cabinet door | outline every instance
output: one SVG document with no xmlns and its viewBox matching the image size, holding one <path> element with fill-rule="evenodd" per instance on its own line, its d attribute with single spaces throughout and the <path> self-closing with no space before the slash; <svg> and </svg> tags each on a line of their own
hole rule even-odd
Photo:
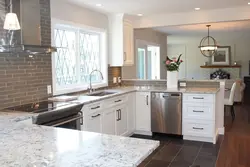
<svg viewBox="0 0 250 167">
<path fill-rule="evenodd" d="M 116 112 L 115 110 L 111 108 L 112 109 L 107 109 L 103 112 L 102 123 L 102 133 L 106 134 L 115 135 L 116 133 L 115 129 L 116 121 Z"/>
<path fill-rule="evenodd" d="M 133 41 L 134 35 L 133 28 L 131 23 L 127 21 L 124 21 L 123 30 L 124 36 L 123 41 L 124 39 L 124 65 L 133 65 L 134 63 L 134 39 Z"/>
<path fill-rule="evenodd" d="M 84 116 L 85 123 L 84 121 L 85 125 L 85 130 L 92 132 L 102 133 L 100 132 L 102 132 L 101 125 L 101 112 L 99 111 L 100 112 L 96 112 L 92 114 L 86 116 L 86 119 Z"/>
<path fill-rule="evenodd" d="M 127 104 L 128 108 L 128 128 L 129 134 L 130 134 L 134 133 L 135 129 L 135 103 L 136 105 L 135 101 L 136 97 L 135 98 L 136 94 L 134 93 L 130 93 L 128 96 L 128 100 Z"/>
<path fill-rule="evenodd" d="M 128 116 L 128 110 L 127 106 L 123 105 L 124 106 L 117 107 L 116 112 L 115 110 L 116 114 L 116 135 L 125 136 L 128 134 L 128 122 L 127 124 Z"/>
<path fill-rule="evenodd" d="M 137 92 L 136 95 L 136 130 L 141 131 L 151 132 L 151 112 L 150 97 L 150 93 L 148 92 Z"/>
</svg>

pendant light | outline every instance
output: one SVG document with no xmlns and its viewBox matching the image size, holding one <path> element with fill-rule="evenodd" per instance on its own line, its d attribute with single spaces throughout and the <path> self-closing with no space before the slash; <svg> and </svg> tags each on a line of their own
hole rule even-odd
<svg viewBox="0 0 250 167">
<path fill-rule="evenodd" d="M 10 4 L 9 5 L 10 9 L 10 13 L 7 13 L 5 19 L 4 23 L 4 27 L 2 27 L 6 30 L 20 30 L 21 28 L 19 23 L 18 18 L 15 12 L 14 14 L 12 11 L 13 6 L 12 1 L 13 0 L 10 0 Z"/>
<path fill-rule="evenodd" d="M 209 32 L 211 25 L 206 25 L 206 26 L 208 29 L 208 36 L 205 37 L 201 40 L 200 45 L 199 47 L 202 54 L 206 57 L 210 57 L 214 56 L 216 52 L 218 47 L 217 44 L 216 40 L 211 36 L 210 35 L 210 30 Z"/>
</svg>

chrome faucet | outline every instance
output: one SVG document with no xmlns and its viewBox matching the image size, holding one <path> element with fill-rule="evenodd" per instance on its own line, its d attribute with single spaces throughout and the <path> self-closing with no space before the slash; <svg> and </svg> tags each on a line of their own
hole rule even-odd
<svg viewBox="0 0 250 167">
<path fill-rule="evenodd" d="M 95 72 L 99 72 L 101 75 L 102 81 L 104 78 L 102 72 L 99 70 L 94 70 L 90 73 L 89 77 L 90 77 L 89 89 L 89 93 L 92 93 L 93 92 L 92 83 L 92 73 Z"/>
</svg>

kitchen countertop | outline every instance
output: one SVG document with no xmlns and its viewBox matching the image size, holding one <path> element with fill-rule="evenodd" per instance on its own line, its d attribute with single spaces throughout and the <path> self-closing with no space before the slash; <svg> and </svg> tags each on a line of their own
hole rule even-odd
<svg viewBox="0 0 250 167">
<path fill-rule="evenodd" d="M 115 94 L 112 94 L 105 96 L 100 97 L 96 96 L 88 96 L 85 94 L 75 94 L 78 95 L 78 99 L 73 101 L 71 101 L 71 103 L 82 104 L 86 105 L 87 104 L 110 98 L 111 98 L 125 94 L 132 92 L 137 92 L 135 91 L 142 92 L 171 92 L 186 93 L 190 93 L 213 94 L 217 94 L 215 93 L 219 92 L 220 88 L 171 88 L 163 87 L 145 86 L 126 86 L 122 87 L 119 87 L 111 89 L 105 91 L 116 92 Z"/>
<path fill-rule="evenodd" d="M 89 132 L 72 130 L 35 125 L 22 123 L 22 121 L 35 117 L 39 114 L 20 112 L 16 111 L 2 110 L 0 113 L 0 156 L 0 167 L 7 167 L 18 166 L 22 167 L 37 166 L 44 164 L 50 167 L 83 167 L 87 166 L 108 167 L 134 167 L 138 165 L 159 146 L 159 141 L 145 140 L 94 133 Z M 97 101 L 118 96 L 124 94 L 137 91 L 144 92 L 170 92 L 193 93 L 204 93 L 215 94 L 221 89 L 217 88 L 198 88 L 176 89 L 170 89 L 163 87 L 142 86 L 140 87 L 121 87 L 109 90 L 117 92 L 118 93 L 100 97 L 87 96 L 83 94 L 79 94 L 78 100 L 72 101 L 69 103 L 80 104 L 86 104 Z"/>
<path fill-rule="evenodd" d="M 89 132 L 64 129 L 34 125 L 30 125 L 14 122 L 10 122 L 7 124 L 0 123 L 0 166 L 3 167 L 27 167 L 42 166 L 42 164 L 47 167 L 88 167 L 92 166 L 101 167 L 134 167 L 138 165 L 159 146 L 159 141 L 147 140 L 101 134 Z"/>
</svg>

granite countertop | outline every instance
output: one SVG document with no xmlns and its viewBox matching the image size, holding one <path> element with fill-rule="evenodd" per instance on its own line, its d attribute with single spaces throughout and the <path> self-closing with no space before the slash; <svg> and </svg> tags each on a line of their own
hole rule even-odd
<svg viewBox="0 0 250 167">
<path fill-rule="evenodd" d="M 3 167 L 32 167 L 36 166 L 57 167 L 88 167 L 92 166 L 99 167 L 134 167 L 138 165 L 159 146 L 159 141 L 137 139 L 124 137 L 100 134 L 96 133 L 72 130 L 66 129 L 24 124 L 11 122 L 7 124 L 2 124 L 0 123 L 0 166 Z"/>
<path fill-rule="evenodd" d="M 112 94 L 100 97 L 96 96 L 87 96 L 87 94 L 76 94 L 78 97 L 78 99 L 70 102 L 70 103 L 83 104 L 85 105 L 91 103 L 106 99 L 112 98 L 118 96 L 129 93 L 134 92 L 169 92 L 188 93 L 193 93 L 212 94 L 217 94 L 215 93 L 219 92 L 220 88 L 170 88 L 164 87 L 146 86 L 122 86 L 124 87 L 119 87 L 111 89 L 105 91 L 116 92 L 115 94 Z"/>
<path fill-rule="evenodd" d="M 0 124 L 1 126 L 1 122 L 7 122 L 9 123 L 14 122 L 18 122 L 23 121 L 29 119 L 33 119 L 31 118 L 38 115 L 35 113 L 22 112 L 16 111 L 5 110 L 1 110 L 0 113 Z"/>
</svg>

